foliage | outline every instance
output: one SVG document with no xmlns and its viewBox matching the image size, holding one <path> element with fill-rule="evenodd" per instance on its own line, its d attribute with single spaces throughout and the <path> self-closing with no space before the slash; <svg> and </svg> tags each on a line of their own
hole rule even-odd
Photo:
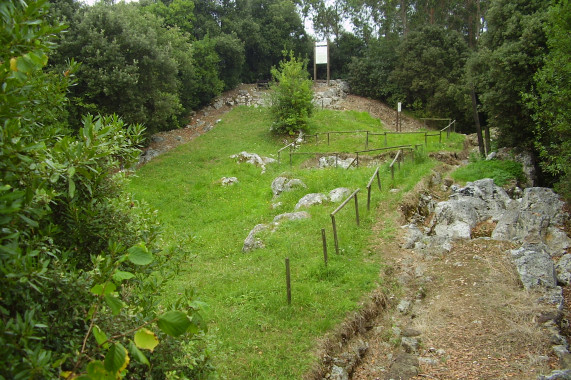
<svg viewBox="0 0 571 380">
<path fill-rule="evenodd" d="M 554 2 L 548 12 L 548 22 L 544 25 L 548 40 L 549 52 L 545 58 L 545 64 L 536 74 L 534 79 L 537 94 L 527 97 L 528 105 L 533 113 L 533 119 L 535 123 L 534 135 L 535 139 L 535 147 L 539 153 L 540 165 L 545 174 L 551 177 L 551 182 L 558 182 L 557 188 L 567 199 L 571 199 L 571 137 L 571 64 L 569 60 L 571 53 L 571 3 L 567 0 Z"/>
<path fill-rule="evenodd" d="M 274 133 L 292 135 L 301 131 L 308 132 L 308 123 L 313 111 L 313 85 L 312 81 L 308 79 L 307 62 L 295 57 L 290 50 L 289 57 L 285 55 L 278 68 L 272 68 L 272 74 L 274 81 L 271 86 L 271 102 L 270 111 L 272 115 L 273 121 L 271 129 Z"/>
<path fill-rule="evenodd" d="M 198 311 L 200 306 L 189 291 L 169 303 L 162 302 L 158 294 L 163 282 L 175 273 L 167 255 L 159 251 L 157 244 L 158 224 L 153 212 L 124 192 L 121 168 L 128 168 L 137 157 L 143 129 L 140 125 L 126 125 L 117 116 L 99 117 L 86 116 L 77 137 L 70 136 L 61 113 L 65 105 L 65 92 L 78 67 L 73 63 L 61 74 L 43 72 L 54 36 L 63 29 L 46 22 L 46 1 L 2 2 L 0 9 L 1 24 L 0 75 L 3 90 L 0 98 L 0 378 L 55 378 L 59 376 L 86 379 L 117 378 L 131 372 L 149 373 L 154 370 L 149 360 L 156 345 L 163 346 L 177 336 L 183 341 L 201 334 L 206 329 Z M 161 370 L 163 374 L 176 368 L 177 349 L 161 357 Z"/>
<path fill-rule="evenodd" d="M 543 28 L 548 0 L 543 0 L 495 0 L 490 3 L 487 15 L 487 31 L 483 35 L 482 48 L 478 53 L 476 60 L 471 62 L 470 66 L 483 108 L 488 116 L 488 121 L 491 127 L 498 127 L 500 135 L 500 145 L 517 146 L 531 148 L 533 137 L 533 122 L 530 111 L 525 105 L 524 94 L 529 94 L 532 90 L 534 74 L 541 68 L 546 50 L 546 38 Z"/>
<path fill-rule="evenodd" d="M 468 101 L 467 92 L 463 84 L 463 71 L 467 56 L 467 45 L 459 33 L 436 26 L 427 26 L 417 31 L 411 32 L 397 49 L 397 63 L 389 78 L 395 88 L 404 95 L 404 102 L 414 110 L 419 110 L 429 116 L 442 117 L 448 117 L 464 121 L 468 108 Z"/>
<path fill-rule="evenodd" d="M 506 184 L 511 180 L 515 180 L 522 183 L 526 180 L 521 163 L 508 160 L 474 160 L 469 164 L 454 171 L 451 175 L 454 180 L 465 182 L 471 182 L 485 178 L 492 178 L 497 186 L 502 186 Z"/>
</svg>

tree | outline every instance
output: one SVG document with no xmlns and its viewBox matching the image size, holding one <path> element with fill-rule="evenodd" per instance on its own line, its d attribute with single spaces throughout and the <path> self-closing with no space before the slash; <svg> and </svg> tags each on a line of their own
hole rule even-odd
<svg viewBox="0 0 571 380">
<path fill-rule="evenodd" d="M 138 378 L 159 377 L 176 368 L 184 369 L 192 378 L 191 363 L 183 363 L 187 355 L 172 347 L 205 330 L 197 307 L 189 306 L 194 296 L 189 292 L 171 304 L 159 304 L 158 294 L 162 281 L 172 276 L 167 255 L 157 246 L 158 223 L 149 208 L 133 199 L 123 189 L 124 175 L 120 169 L 129 167 L 138 158 L 143 129 L 142 125 L 127 125 L 117 116 L 85 116 L 77 134 L 70 133 L 65 115 L 66 93 L 78 66 L 73 62 L 60 72 L 45 71 L 54 38 L 63 29 L 60 25 L 52 26 L 46 21 L 47 7 L 45 0 L 25 2 L 2 2 L 0 16 L 0 81 L 2 90 L 0 97 L 0 378 L 7 378 L 92 378 L 117 378 L 129 372 Z M 149 365 L 152 361 L 158 361 L 156 368 Z"/>
<path fill-rule="evenodd" d="M 297 58 L 290 51 L 280 63 L 278 68 L 272 68 L 272 74 L 274 81 L 271 86 L 271 101 L 270 112 L 273 119 L 273 123 L 270 129 L 275 133 L 292 135 L 301 131 L 308 132 L 308 121 L 313 111 L 314 107 L 312 102 L 313 98 L 312 81 L 308 79 L 307 62 Z"/>
<path fill-rule="evenodd" d="M 454 31 L 445 29 L 436 25 L 429 25 L 417 31 L 411 31 L 398 47 L 396 65 L 388 80 L 405 96 L 404 101 L 414 109 L 429 115 L 450 117 L 463 122 L 469 114 L 467 91 L 463 83 L 464 66 L 468 56 L 468 47 L 460 34 Z"/>
<path fill-rule="evenodd" d="M 556 188 L 567 200 L 571 199 L 571 136 L 571 63 L 569 59 L 571 55 L 571 3 L 567 0 L 554 1 L 548 12 L 548 21 L 545 25 L 549 52 L 545 58 L 545 64 L 536 74 L 534 78 L 536 93 L 530 94 L 527 98 L 527 104 L 531 111 L 534 122 L 534 145 L 539 155 L 540 166 L 550 184 L 556 183 Z"/>
<path fill-rule="evenodd" d="M 523 94 L 528 94 L 532 91 L 534 74 L 543 67 L 543 58 L 546 53 L 546 38 L 543 28 L 546 18 L 547 0 L 541 0 L 508 0 L 492 0 L 487 13 L 487 31 L 482 34 L 482 48 L 478 51 L 477 59 L 471 62 L 471 69 L 483 109 L 487 113 L 489 124 L 499 130 L 499 142 L 501 146 L 514 146 L 531 148 L 533 144 L 533 134 L 534 124 L 531 111 L 526 107 Z"/>
</svg>

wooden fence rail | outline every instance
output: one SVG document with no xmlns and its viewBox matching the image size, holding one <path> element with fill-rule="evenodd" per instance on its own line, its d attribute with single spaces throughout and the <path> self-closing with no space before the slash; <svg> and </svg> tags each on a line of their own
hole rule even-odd
<svg viewBox="0 0 571 380">
<path fill-rule="evenodd" d="M 357 195 L 360 190 L 361 189 L 357 189 L 341 204 L 333 211 L 330 215 L 332 222 L 333 235 L 334 239 L 336 253 L 339 254 L 339 244 L 338 239 L 336 221 L 335 216 L 353 197 L 355 202 L 356 224 L 359 225 L 360 223 L 359 219 L 358 200 Z"/>
</svg>

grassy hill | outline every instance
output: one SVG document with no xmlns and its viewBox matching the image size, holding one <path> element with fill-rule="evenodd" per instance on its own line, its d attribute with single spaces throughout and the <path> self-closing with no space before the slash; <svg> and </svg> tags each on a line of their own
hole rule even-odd
<svg viewBox="0 0 571 380">
<path fill-rule="evenodd" d="M 371 228 L 377 217 L 375 209 L 379 202 L 398 202 L 403 193 L 412 188 L 435 164 L 422 155 L 415 165 L 408 160 L 392 181 L 387 163 L 380 168 L 383 190 L 373 189 L 371 212 L 366 209 L 366 185 L 377 167 L 361 167 L 348 170 L 331 168 L 326 169 L 302 168 L 305 157 L 297 156 L 292 167 L 286 159 L 280 164 L 269 164 L 265 173 L 259 168 L 246 163 L 238 164 L 230 155 L 245 151 L 276 158 L 277 150 L 284 146 L 283 138 L 272 137 L 269 132 L 270 119 L 265 108 L 238 107 L 225 115 L 213 130 L 161 156 L 139 169 L 130 182 L 130 189 L 137 199 L 144 200 L 157 209 L 164 228 L 164 241 L 167 246 L 175 247 L 180 273 L 164 290 L 163 297 L 168 298 L 191 287 L 208 306 L 205 315 L 210 329 L 209 338 L 217 370 L 222 378 L 263 379 L 298 379 L 314 362 L 313 352 L 319 339 L 359 306 L 359 301 L 373 288 L 384 285 L 379 273 L 382 266 L 382 253 L 370 248 Z M 360 226 L 356 226 L 352 202 L 337 215 L 341 254 L 335 255 L 330 214 L 339 204 L 329 203 L 307 209 L 312 218 L 281 224 L 275 232 L 262 235 L 266 247 L 246 254 L 241 251 L 244 240 L 254 225 L 271 222 L 276 215 L 292 211 L 298 200 L 307 193 L 328 192 L 336 187 L 360 188 L 359 202 Z M 384 132 L 381 122 L 365 113 L 328 111 L 318 111 L 311 123 L 313 132 L 344 130 Z M 307 188 L 284 193 L 274 200 L 270 185 L 280 175 L 303 180 Z M 334 145 L 327 148 L 348 151 L 363 150 L 363 137 L 337 136 Z M 454 135 L 441 145 L 433 138 L 426 149 L 460 149 L 463 136 Z M 292 305 L 286 303 L 285 272 L 284 260 L 290 258 L 292 277 Z M 326 230 L 330 263 L 325 266 L 323 261 L 321 228 Z M 308 141 L 300 150 L 325 149 L 323 141 L 317 143 Z M 239 182 L 232 186 L 222 186 L 221 177 L 237 177 Z M 424 134 L 402 137 L 419 144 L 424 142 Z M 389 226 L 381 233 L 390 239 L 396 226 Z M 384 146 L 378 136 L 369 148 Z M 402 189 L 399 193 L 388 192 L 392 188 Z M 400 145 L 395 136 L 391 144 Z M 279 201 L 282 206 L 272 206 Z"/>
</svg>

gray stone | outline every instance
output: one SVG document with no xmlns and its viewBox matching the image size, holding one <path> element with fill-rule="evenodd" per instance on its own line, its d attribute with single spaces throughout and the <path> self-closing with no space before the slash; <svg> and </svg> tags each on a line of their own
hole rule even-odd
<svg viewBox="0 0 571 380">
<path fill-rule="evenodd" d="M 557 370 L 553 371 L 548 375 L 539 375 L 537 379 L 540 380 L 571 380 L 571 370 L 567 369 L 563 370 Z"/>
<path fill-rule="evenodd" d="M 555 266 L 557 277 L 558 282 L 568 286 L 571 282 L 571 254 L 566 254 L 560 258 Z"/>
<path fill-rule="evenodd" d="M 155 143 L 160 143 L 165 141 L 166 140 L 162 137 L 157 135 L 155 135 L 151 137 L 151 141 Z"/>
<path fill-rule="evenodd" d="M 273 220 L 274 223 L 281 223 L 284 219 L 287 220 L 291 221 L 305 219 L 311 218 L 309 213 L 305 211 L 300 212 L 287 213 L 281 214 L 276 216 Z"/>
<path fill-rule="evenodd" d="M 249 163 L 258 167 L 262 168 L 262 174 L 265 173 L 266 168 L 266 164 L 275 162 L 274 158 L 262 157 L 254 153 L 249 153 L 244 151 L 229 157 L 237 159 L 238 163 L 242 163 L 244 162 Z"/>
<path fill-rule="evenodd" d="M 256 235 L 263 231 L 268 230 L 269 226 L 265 224 L 258 224 L 251 230 L 245 240 L 243 245 L 242 252 L 250 252 L 256 249 L 264 248 L 265 246 L 263 242 Z"/>
<path fill-rule="evenodd" d="M 273 180 L 271 185 L 272 193 L 276 196 L 283 192 L 285 183 L 289 180 L 285 177 L 279 176 L 281 177 L 278 177 Z"/>
<path fill-rule="evenodd" d="M 516 267 L 523 285 L 525 289 L 529 289 L 538 287 L 547 288 L 554 288 L 557 284 L 555 269 L 551 257 L 545 250 L 545 245 L 541 244 L 526 244 L 520 248 L 511 251 L 511 255 Z"/>
<path fill-rule="evenodd" d="M 139 160 L 139 164 L 143 164 L 150 161 L 154 158 L 160 155 L 162 153 L 158 150 L 152 149 L 148 149 L 140 156 Z"/>
<path fill-rule="evenodd" d="M 397 307 L 397 309 L 400 313 L 404 314 L 408 314 L 410 312 L 411 308 L 411 302 L 403 299 L 403 300 L 400 301 Z"/>
<path fill-rule="evenodd" d="M 349 378 L 349 374 L 348 374 L 346 369 L 342 367 L 336 366 L 338 365 L 333 365 L 331 369 L 331 371 L 329 379 L 334 380 L 348 380 Z"/>
<path fill-rule="evenodd" d="M 416 243 L 422 240 L 424 236 L 423 232 L 415 225 L 414 224 L 410 224 L 403 227 L 407 229 L 408 230 L 402 247 L 406 249 L 410 249 L 414 248 Z"/>
<path fill-rule="evenodd" d="M 330 191 L 329 194 L 329 198 L 331 202 L 340 202 L 344 200 L 351 194 L 351 190 L 349 188 L 341 187 L 342 188 L 337 188 Z"/>
<path fill-rule="evenodd" d="M 418 338 L 414 337 L 407 337 L 403 336 L 401 339 L 401 344 L 405 351 L 405 352 L 413 354 L 418 354 L 419 345 L 419 341 Z"/>
<path fill-rule="evenodd" d="M 321 168 L 334 167 L 340 167 L 346 169 L 347 169 L 352 162 L 353 162 L 354 158 L 350 158 L 350 157 L 345 159 L 339 158 L 334 157 L 336 156 L 327 156 L 325 157 L 320 157 L 318 166 Z"/>
<path fill-rule="evenodd" d="M 284 191 L 289 192 L 287 191 L 292 191 L 296 189 L 305 188 L 307 188 L 307 186 L 302 180 L 294 178 L 286 182 L 284 186 Z"/>
<path fill-rule="evenodd" d="M 419 374 L 419 366 L 418 357 L 414 355 L 406 353 L 402 353 L 396 357 L 384 379 L 389 380 L 407 380 Z"/>
<path fill-rule="evenodd" d="M 488 161 L 495 159 L 497 155 L 497 152 L 491 152 L 486 158 L 487 162 Z"/>
<path fill-rule="evenodd" d="M 303 207 L 310 207 L 314 205 L 322 204 L 327 201 L 328 201 L 328 196 L 322 193 L 311 193 L 306 195 L 299 200 L 294 208 L 296 210 L 297 210 Z"/>
<path fill-rule="evenodd" d="M 239 182 L 237 178 L 235 177 L 222 177 L 221 182 L 223 186 L 228 186 L 233 185 Z"/>
</svg>

